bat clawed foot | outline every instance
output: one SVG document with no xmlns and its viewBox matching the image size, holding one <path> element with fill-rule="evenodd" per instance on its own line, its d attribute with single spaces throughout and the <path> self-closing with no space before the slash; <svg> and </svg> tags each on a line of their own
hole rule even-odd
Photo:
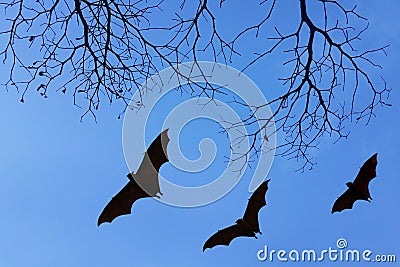
<svg viewBox="0 0 400 267">
<path fill-rule="evenodd" d="M 160 197 L 164 195 L 160 192 L 157 193 L 153 196 L 159 199 L 162 198 Z"/>
</svg>

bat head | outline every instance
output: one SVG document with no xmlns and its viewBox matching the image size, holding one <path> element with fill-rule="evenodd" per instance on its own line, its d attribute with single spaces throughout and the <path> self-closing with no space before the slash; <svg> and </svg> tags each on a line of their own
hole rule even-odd
<svg viewBox="0 0 400 267">
<path fill-rule="evenodd" d="M 236 224 L 241 225 L 245 224 L 244 220 L 241 218 L 242 219 L 237 219 L 236 222 Z"/>
<path fill-rule="evenodd" d="M 351 182 L 347 182 L 346 184 L 349 188 L 353 186 L 353 183 Z"/>
<path fill-rule="evenodd" d="M 132 181 L 133 179 L 134 181 L 134 177 L 135 173 L 131 172 L 133 173 L 128 173 L 127 175 L 128 179 Z"/>
</svg>

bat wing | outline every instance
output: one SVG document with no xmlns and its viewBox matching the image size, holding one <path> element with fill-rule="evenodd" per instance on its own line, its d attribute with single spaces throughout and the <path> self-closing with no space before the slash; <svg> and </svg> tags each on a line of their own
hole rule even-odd
<svg viewBox="0 0 400 267">
<path fill-rule="evenodd" d="M 167 146 L 170 140 L 168 136 L 168 129 L 166 129 L 153 141 L 146 152 L 143 160 L 137 172 L 134 176 L 134 178 L 141 188 L 151 196 L 156 196 L 157 193 L 161 193 L 159 184 L 158 175 L 159 170 L 163 164 L 169 161 L 167 153 Z"/>
<path fill-rule="evenodd" d="M 152 164 L 153 165 L 157 172 L 159 172 L 160 167 L 165 163 L 169 161 L 168 158 L 167 147 L 170 140 L 168 136 L 168 130 L 170 129 L 166 129 L 152 142 L 147 151 L 148 156 Z"/>
<path fill-rule="evenodd" d="M 228 246 L 234 238 L 242 236 L 252 237 L 256 237 L 253 231 L 247 227 L 243 225 L 241 225 L 235 224 L 224 229 L 220 230 L 209 238 L 205 243 L 203 247 L 203 253 L 207 248 L 211 248 L 218 245 L 223 245 Z"/>
<path fill-rule="evenodd" d="M 352 209 L 353 205 L 355 201 L 365 199 L 365 196 L 361 193 L 351 187 L 349 187 L 335 202 L 332 208 L 332 209 L 331 213 L 338 212 L 340 212 L 346 209 Z"/>
<path fill-rule="evenodd" d="M 364 163 L 356 177 L 353 183 L 354 187 L 356 188 L 368 197 L 370 198 L 369 188 L 368 187 L 371 180 L 376 177 L 377 156 L 377 153 L 376 153 Z"/>
<path fill-rule="evenodd" d="M 98 226 L 105 222 L 111 223 L 115 218 L 122 215 L 131 214 L 131 210 L 133 203 L 137 200 L 141 198 L 150 197 L 132 178 L 122 189 L 118 194 L 114 196 L 104 209 L 98 219 Z"/>
<path fill-rule="evenodd" d="M 123 215 L 130 214 L 133 203 L 140 198 L 151 197 L 156 196 L 157 192 L 161 194 L 158 179 L 158 172 L 162 164 L 168 162 L 167 147 L 169 142 L 168 129 L 166 129 L 152 142 L 146 152 L 143 160 L 136 174 L 131 173 L 127 175 L 130 180 L 124 188 L 115 196 L 112 199 L 106 206 L 102 212 L 98 220 L 98 226 L 105 222 L 112 222 L 117 217 Z"/>
<path fill-rule="evenodd" d="M 268 184 L 270 180 L 266 180 L 256 189 L 250 198 L 243 217 L 244 222 L 248 224 L 255 233 L 261 233 L 259 227 L 258 214 L 261 208 L 266 205 L 265 197 L 268 189 Z"/>
</svg>

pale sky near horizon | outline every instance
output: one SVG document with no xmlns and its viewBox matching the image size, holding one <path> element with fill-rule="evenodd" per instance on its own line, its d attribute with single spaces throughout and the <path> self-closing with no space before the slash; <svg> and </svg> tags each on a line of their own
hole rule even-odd
<svg viewBox="0 0 400 267">
<path fill-rule="evenodd" d="M 108 202 L 126 183 L 128 168 L 125 162 L 122 145 L 122 120 L 117 120 L 120 107 L 104 104 L 99 110 L 97 124 L 89 117 L 80 122 L 81 110 L 73 105 L 72 94 L 49 93 L 49 98 L 43 99 L 34 92 L 27 94 L 24 105 L 19 102 L 20 97 L 15 91 L 0 89 L 0 120 L 2 127 L 0 134 L 0 208 L 2 216 L 0 223 L 0 267 L 33 266 L 175 266 L 307 266 L 366 266 L 365 262 L 352 263 L 326 260 L 320 263 L 301 262 L 259 261 L 256 253 L 267 245 L 269 250 L 299 250 L 312 249 L 318 252 L 331 248 L 336 249 L 337 239 L 345 238 L 349 249 L 371 250 L 374 255 L 395 254 L 400 262 L 399 199 L 400 180 L 398 174 L 400 143 L 398 138 L 400 106 L 398 63 L 400 59 L 400 2 L 392 0 L 381 3 L 369 0 L 358 4 L 359 12 L 370 20 L 370 28 L 361 43 L 376 46 L 390 44 L 387 57 L 382 56 L 378 60 L 383 67 L 382 74 L 392 90 L 389 101 L 393 106 L 389 108 L 376 108 L 376 115 L 367 126 L 363 123 L 348 124 L 349 137 L 333 144 L 334 140 L 327 137 L 320 139 L 318 149 L 310 152 L 317 163 L 311 171 L 295 172 L 299 165 L 296 161 L 280 157 L 275 158 L 267 178 L 271 180 L 266 198 L 268 204 L 259 213 L 261 233 L 257 240 L 250 238 L 237 238 L 229 247 L 221 246 L 202 252 L 203 243 L 215 232 L 232 224 L 242 216 L 250 194 L 247 189 L 253 172 L 249 169 L 235 188 L 220 200 L 205 206 L 193 208 L 172 207 L 151 199 L 143 199 L 134 204 L 131 215 L 119 217 L 110 224 L 96 225 L 98 216 Z M 225 168 L 224 156 L 229 149 L 217 123 L 207 120 L 198 120 L 188 124 L 179 137 L 183 152 L 191 159 L 199 157 L 198 143 L 205 137 L 213 139 L 220 149 L 213 166 L 204 174 L 193 175 L 178 171 L 167 163 L 162 169 L 163 174 L 184 183 L 186 179 L 205 179 Z M 378 153 L 377 178 L 370 183 L 372 202 L 358 201 L 352 210 L 331 214 L 332 203 L 347 189 L 345 183 L 353 180 L 362 164 L 374 153 Z M 260 87 L 269 82 L 266 73 L 280 67 L 263 60 L 244 72 Z M 158 135 L 156 126 L 150 130 L 146 140 L 147 144 Z M 234 2 L 230 7 L 235 15 L 241 13 L 240 5 Z M 178 101 L 181 97 L 172 93 L 166 97 Z M 397 266 L 399 263 L 380 263 L 379 266 Z M 240 59 L 231 66 L 239 68 L 244 59 Z M 237 24 L 246 18 L 230 20 Z M 227 23 L 221 28 L 230 28 Z M 5 74 L 1 73 L 2 83 Z"/>
</svg>

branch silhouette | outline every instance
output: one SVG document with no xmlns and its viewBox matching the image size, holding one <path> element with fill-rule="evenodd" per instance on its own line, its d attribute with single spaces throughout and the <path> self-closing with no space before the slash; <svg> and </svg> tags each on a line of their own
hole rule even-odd
<svg viewBox="0 0 400 267">
<path fill-rule="evenodd" d="M 260 43 L 266 42 L 261 52 L 255 52 L 253 58 L 245 58 L 244 70 L 255 68 L 271 55 L 283 52 L 282 68 L 290 74 L 280 78 L 283 86 L 275 90 L 279 93 L 268 104 L 272 109 L 278 132 L 284 133 L 285 139 L 278 146 L 278 154 L 304 161 L 301 170 L 314 164 L 308 150 L 317 147 L 319 138 L 324 135 L 335 136 L 336 140 L 349 136 L 344 126 L 347 120 L 360 120 L 364 118 L 367 124 L 373 116 L 377 105 L 389 105 L 385 100 L 389 91 L 384 78 L 374 76 L 375 69 L 383 68 L 373 60 L 378 52 L 386 55 L 386 46 L 364 50 L 357 50 L 357 43 L 369 27 L 368 20 L 357 12 L 356 5 L 350 8 L 347 2 L 328 0 L 297 0 L 299 18 L 288 18 L 286 23 L 294 27 L 294 31 L 280 30 L 273 18 L 284 15 L 285 8 L 278 8 L 279 2 L 275 0 L 263 0 L 259 4 L 264 15 L 256 24 L 244 27 L 229 37 L 218 27 L 217 12 L 229 7 L 229 1 L 221 0 L 217 3 L 205 0 L 176 3 L 168 3 L 164 1 L 97 0 L 67 0 L 37 1 L 10 0 L 0 2 L 1 12 L 5 14 L 0 31 L 1 39 L 6 40 L 0 48 L 3 66 L 9 74 L 5 86 L 7 90 L 13 88 L 20 93 L 22 103 L 29 91 L 36 91 L 47 99 L 49 89 L 65 93 L 72 89 L 74 104 L 83 110 L 82 118 L 91 113 L 94 119 L 101 103 L 123 103 L 123 111 L 136 90 L 142 93 L 153 88 L 141 87 L 142 83 L 166 67 L 172 67 L 182 81 L 181 91 L 196 96 L 206 96 L 212 99 L 224 90 L 209 83 L 197 83 L 180 73 L 176 66 L 184 62 L 211 59 L 215 62 L 229 64 L 244 56 L 240 43 L 251 35 Z M 236 155 L 235 160 L 244 160 L 244 165 L 264 150 L 268 137 L 263 134 L 271 118 L 261 118 L 264 126 L 244 137 L 251 138 L 251 148 L 246 154 Z M 247 125 L 256 124 L 254 112 L 265 107 L 252 107 L 253 113 L 243 121 Z M 263 29 L 275 29 L 275 35 L 265 38 Z M 321 11 L 311 16 L 306 3 Z M 227 131 L 237 128 L 240 122 L 231 122 Z M 360 94 L 367 95 L 370 99 L 359 101 Z M 246 105 L 235 99 L 235 104 Z M 33 53 L 24 53 L 29 48 Z M 347 95 L 341 100 L 340 94 Z"/>
</svg>

